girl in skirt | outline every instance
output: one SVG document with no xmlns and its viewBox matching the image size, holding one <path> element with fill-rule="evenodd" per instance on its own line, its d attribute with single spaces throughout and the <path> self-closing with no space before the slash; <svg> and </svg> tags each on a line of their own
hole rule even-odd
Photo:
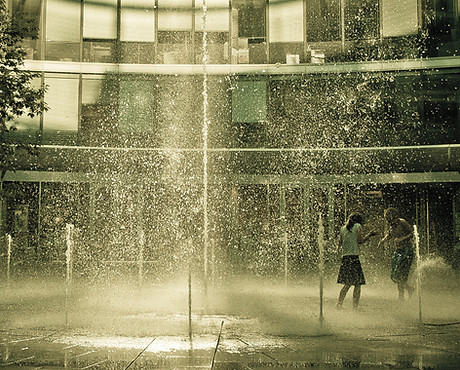
<svg viewBox="0 0 460 370">
<path fill-rule="evenodd" d="M 337 283 L 344 284 L 344 285 L 339 294 L 337 307 L 342 309 L 342 305 L 348 291 L 352 285 L 354 286 L 353 297 L 353 305 L 356 309 L 359 305 L 361 290 L 361 285 L 365 285 L 365 279 L 359 257 L 360 252 L 359 245 L 367 241 L 372 236 L 377 235 L 377 231 L 373 230 L 366 235 L 362 235 L 362 230 L 363 218 L 361 214 L 355 212 L 350 215 L 345 225 L 340 228 L 339 244 L 342 248 L 342 258 L 338 276 Z"/>
</svg>

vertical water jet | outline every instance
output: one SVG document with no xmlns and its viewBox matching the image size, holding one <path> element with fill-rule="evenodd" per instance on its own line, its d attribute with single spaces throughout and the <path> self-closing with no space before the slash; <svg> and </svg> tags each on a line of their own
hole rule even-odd
<svg viewBox="0 0 460 370">
<path fill-rule="evenodd" d="M 422 324 L 422 310 L 421 289 L 421 261 L 420 256 L 419 237 L 418 230 L 416 225 L 414 225 L 414 241 L 415 245 L 416 261 L 416 289 L 418 298 L 419 318 L 419 323 Z"/>
<path fill-rule="evenodd" d="M 9 234 L 7 234 L 7 288 L 10 288 L 11 286 L 11 263 L 12 245 L 12 236 Z"/>
<path fill-rule="evenodd" d="M 319 279 L 319 293 L 320 303 L 319 301 L 320 309 L 320 316 L 319 314 L 320 323 L 322 324 L 324 320 L 323 312 L 323 308 L 324 274 L 324 251 L 325 247 L 324 234 L 324 228 L 323 221 L 320 214 L 318 221 L 318 239 L 319 257 L 318 261 Z"/>
<path fill-rule="evenodd" d="M 73 261 L 72 263 L 73 243 L 73 235 L 74 225 L 70 224 L 66 224 L 66 250 L 65 254 L 66 258 L 66 272 L 65 295 L 65 326 L 68 327 L 69 323 L 69 302 L 70 288 L 72 280 L 72 267 Z"/>
<path fill-rule="evenodd" d="M 206 23 L 207 17 L 207 7 L 206 0 L 203 0 L 203 10 L 202 23 L 203 37 L 202 41 L 203 45 L 203 56 L 202 60 L 203 72 L 203 127 L 202 131 L 203 147 L 203 257 L 204 285 L 205 297 L 207 297 L 208 273 L 208 241 L 209 237 L 208 232 L 208 159 L 208 104 L 207 67 L 207 27 Z"/>
</svg>

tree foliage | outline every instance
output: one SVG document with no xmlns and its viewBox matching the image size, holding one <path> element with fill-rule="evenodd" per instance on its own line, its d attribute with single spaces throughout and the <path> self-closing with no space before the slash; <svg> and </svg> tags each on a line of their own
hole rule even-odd
<svg viewBox="0 0 460 370">
<path fill-rule="evenodd" d="M 10 132 L 16 129 L 15 118 L 24 115 L 31 117 L 42 114 L 47 108 L 44 98 L 45 88 L 35 89 L 31 84 L 32 80 L 40 77 L 40 73 L 28 71 L 24 67 L 24 61 L 26 52 L 21 45 L 25 38 L 36 38 L 38 31 L 29 20 L 23 17 L 10 17 L 4 0 L 0 0 L 0 167 L 2 180 L 7 171 L 15 171 L 15 154 L 16 148 L 21 147 L 31 150 L 37 149 L 35 146 L 15 141 Z"/>
</svg>

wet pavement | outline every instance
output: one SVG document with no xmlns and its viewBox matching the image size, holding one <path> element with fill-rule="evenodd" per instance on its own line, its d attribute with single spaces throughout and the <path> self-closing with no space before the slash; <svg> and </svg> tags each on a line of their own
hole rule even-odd
<svg viewBox="0 0 460 370">
<path fill-rule="evenodd" d="M 269 369 L 296 368 L 343 369 L 351 368 L 372 369 L 384 368 L 399 369 L 460 369 L 460 298 L 458 281 L 450 279 L 425 284 L 423 294 L 401 302 L 397 300 L 394 286 L 384 281 L 378 284 L 371 281 L 363 288 L 360 308 L 352 309 L 350 292 L 341 311 L 335 308 L 336 297 L 341 286 L 325 281 L 322 321 L 320 320 L 317 282 L 299 282 L 288 287 L 260 281 L 218 288 L 209 292 L 211 297 L 203 299 L 203 290 L 197 287 L 193 295 L 191 316 L 187 314 L 187 290 L 182 286 L 153 287 L 136 291 L 128 287 L 102 289 L 98 287 L 75 289 L 68 296 L 63 293 L 62 284 L 19 285 L 7 291 L 2 289 L 0 308 L 0 367 L 11 369 L 191 369 L 195 368 L 218 369 Z"/>
<path fill-rule="evenodd" d="M 5 368 L 30 369 L 34 368 L 49 369 L 63 368 L 76 369 L 127 369 L 183 369 L 187 368 L 230 369 L 304 368 L 312 367 L 321 369 L 336 368 L 351 368 L 374 369 L 381 368 L 414 369 L 458 369 L 460 365 L 460 325 L 450 324 L 439 326 L 425 325 L 401 328 L 398 332 L 385 332 L 369 334 L 359 333 L 334 334 L 325 329 L 324 333 L 313 336 L 303 335 L 264 335 L 256 333 L 239 336 L 226 334 L 224 324 L 221 332 L 211 335 L 199 335 L 191 337 L 167 336 L 133 338 L 120 336 L 84 335 L 80 333 L 52 332 L 38 330 L 34 333 L 24 333 L 20 334 L 4 331 L 0 333 L 1 366 Z"/>
</svg>

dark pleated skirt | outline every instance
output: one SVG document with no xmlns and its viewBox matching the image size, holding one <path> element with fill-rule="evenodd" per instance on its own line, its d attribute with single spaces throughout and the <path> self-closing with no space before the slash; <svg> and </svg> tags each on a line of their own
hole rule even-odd
<svg viewBox="0 0 460 370">
<path fill-rule="evenodd" d="M 338 276 L 337 283 L 343 284 L 354 285 L 363 285 L 366 283 L 361 264 L 359 258 L 359 256 L 355 255 L 346 255 L 342 257 L 342 259 Z"/>
</svg>

